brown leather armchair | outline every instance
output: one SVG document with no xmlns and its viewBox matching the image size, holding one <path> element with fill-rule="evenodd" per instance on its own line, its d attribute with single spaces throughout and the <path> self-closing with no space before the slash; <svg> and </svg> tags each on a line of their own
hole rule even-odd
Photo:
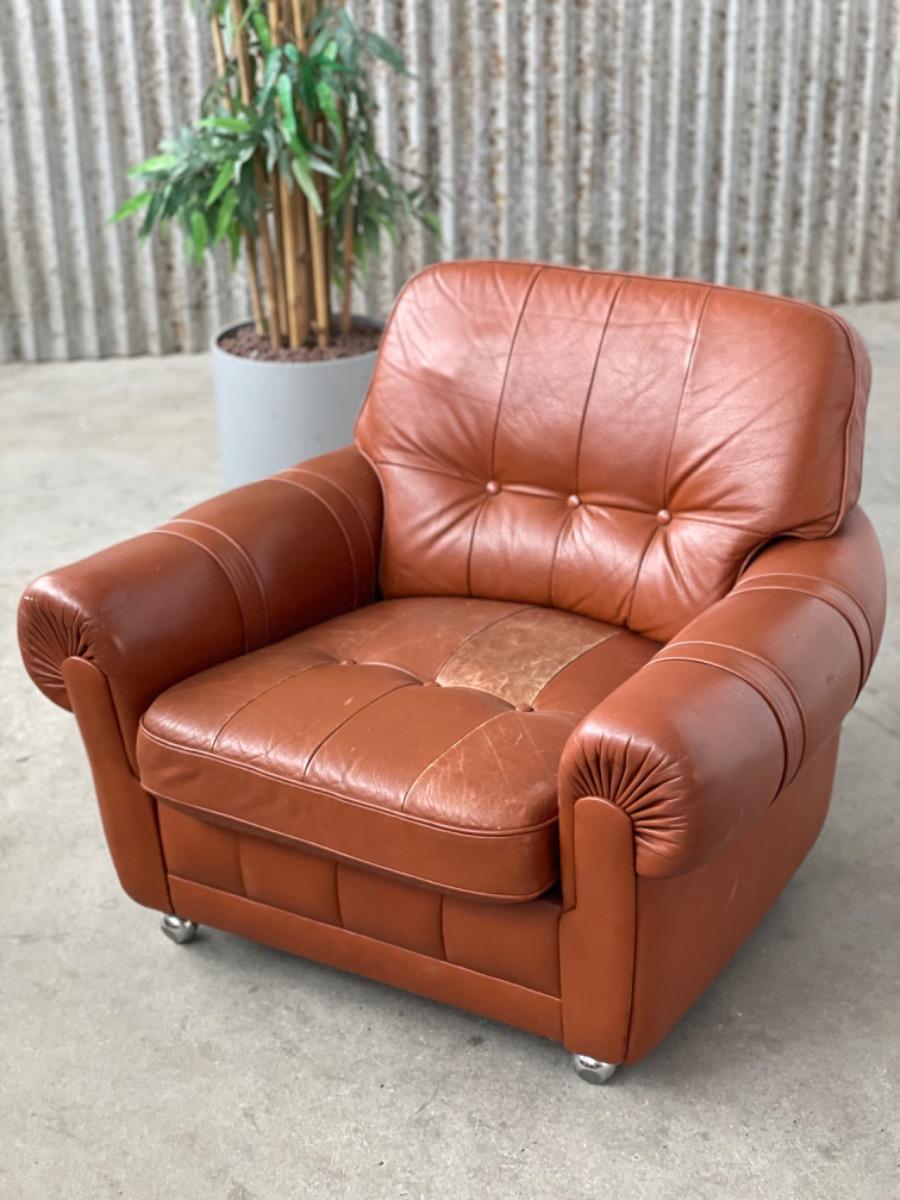
<svg viewBox="0 0 900 1200">
<path fill-rule="evenodd" d="M 126 893 L 163 913 L 163 929 L 178 942 L 206 923 L 465 1008 L 565 1043 L 582 1074 L 598 1082 L 653 1049 L 756 925 L 814 842 L 828 808 L 840 726 L 868 674 L 883 625 L 882 554 L 858 499 L 869 362 L 858 336 L 834 314 L 799 302 L 702 284 L 516 263 L 468 262 L 431 267 L 407 284 L 388 326 L 354 446 L 208 501 L 153 531 L 36 580 L 21 600 L 21 648 L 32 679 L 52 700 L 74 710 L 91 764 L 109 848 Z"/>
</svg>

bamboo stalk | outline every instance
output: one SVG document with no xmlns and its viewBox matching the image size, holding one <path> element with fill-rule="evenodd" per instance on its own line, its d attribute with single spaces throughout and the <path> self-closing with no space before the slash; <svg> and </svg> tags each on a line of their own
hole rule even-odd
<svg viewBox="0 0 900 1200">
<path fill-rule="evenodd" d="M 270 340 L 274 346 L 282 343 L 282 329 L 278 308 L 278 290 L 267 214 L 263 208 L 259 225 L 259 238 L 264 277 L 268 303 Z M 238 65 L 238 74 L 242 100 L 245 105 L 249 105 L 252 98 L 251 66 L 246 42 L 241 24 L 244 15 L 242 0 L 230 0 L 232 16 L 235 26 L 235 53 Z M 262 164 L 257 156 L 254 162 L 254 177 L 256 186 L 261 196 L 265 196 L 265 179 Z"/>
<path fill-rule="evenodd" d="M 311 201 L 307 200 L 307 207 L 311 256 L 315 325 L 317 342 L 320 348 L 327 348 L 330 338 L 329 287 L 324 224 Z M 302 0 L 293 0 L 295 16 L 299 15 L 300 45 L 301 50 L 306 48 L 306 29 L 317 14 L 317 0 L 307 0 L 304 11 Z"/>
<path fill-rule="evenodd" d="M 289 344 L 293 349 L 302 346 L 309 332 L 309 281 L 302 267 L 301 248 L 306 249 L 306 228 L 297 188 L 291 188 L 285 178 L 281 178 L 279 195 L 282 239 L 285 294 L 285 310 Z M 270 28 L 274 44 L 282 44 L 282 31 L 278 0 L 270 0 L 269 7 Z M 291 35 L 290 24 L 291 14 L 285 10 L 284 14 L 286 31 Z"/>
<path fill-rule="evenodd" d="M 244 249 L 251 308 L 255 329 L 258 334 L 264 334 L 266 330 L 265 318 L 260 293 L 258 270 L 254 241 L 249 231 L 242 228 L 242 238 Z M 227 70 L 227 62 L 222 31 L 217 16 L 212 14 L 210 25 L 218 78 L 224 78 Z M 230 94 L 226 91 L 224 95 L 224 103 L 229 112 L 233 112 L 233 104 Z"/>
<path fill-rule="evenodd" d="M 310 203 L 309 212 L 312 249 L 312 265 L 316 332 L 317 342 L 320 348 L 326 348 L 329 343 L 330 328 L 327 268 L 323 222 Z"/>
<path fill-rule="evenodd" d="M 343 290 L 341 324 L 341 334 L 348 335 L 352 329 L 352 284 L 354 225 L 355 210 L 352 201 L 348 200 L 346 211 L 343 235 Z"/>
<path fill-rule="evenodd" d="M 283 332 L 290 329 L 286 280 L 288 249 L 287 242 L 290 237 L 289 226 L 289 218 L 285 220 L 287 186 L 281 175 L 280 167 L 274 165 L 271 172 L 271 184 L 276 247 L 275 260 L 277 296 L 279 311 L 279 324 Z M 281 45 L 281 17 L 279 0 L 268 0 L 268 20 L 270 33 L 274 45 Z"/>
<path fill-rule="evenodd" d="M 291 0 L 294 33 L 294 37 L 298 47 L 301 52 L 305 52 L 306 48 L 306 36 L 304 15 L 302 9 L 302 0 Z"/>
<path fill-rule="evenodd" d="M 311 269 L 311 237 L 309 219 L 310 213 L 308 205 L 298 186 L 292 189 L 292 201 L 296 214 L 297 252 L 296 265 L 298 297 L 298 319 L 301 335 L 301 344 L 308 338 L 311 323 L 313 287 Z M 302 0 L 291 0 L 292 36 L 301 53 L 305 53 L 307 45 L 306 28 Z M 298 119 L 304 120 L 301 112 Z"/>
</svg>

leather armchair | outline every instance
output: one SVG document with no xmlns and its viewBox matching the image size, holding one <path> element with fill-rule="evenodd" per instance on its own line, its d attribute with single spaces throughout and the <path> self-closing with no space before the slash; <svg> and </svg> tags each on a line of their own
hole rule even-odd
<svg viewBox="0 0 900 1200">
<path fill-rule="evenodd" d="M 109 847 L 125 892 L 163 914 L 163 928 L 176 941 L 190 940 L 201 922 L 394 984 L 562 1041 L 595 1083 L 654 1048 L 756 925 L 815 841 L 829 803 L 840 725 L 870 671 L 884 620 L 884 569 L 875 535 L 857 504 L 869 362 L 857 335 L 833 314 L 798 302 L 708 285 L 513 263 L 449 263 L 415 276 L 394 307 L 354 445 L 195 507 L 162 527 L 36 580 L 20 603 L 20 643 L 28 672 L 49 698 L 74 710 L 90 761 Z"/>
</svg>

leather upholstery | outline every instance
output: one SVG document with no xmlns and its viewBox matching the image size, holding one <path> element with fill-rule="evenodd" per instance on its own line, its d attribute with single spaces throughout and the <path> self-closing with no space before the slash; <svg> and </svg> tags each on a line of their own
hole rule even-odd
<svg viewBox="0 0 900 1200">
<path fill-rule="evenodd" d="M 853 510 L 837 534 L 817 542 L 780 541 L 761 553 L 728 596 L 697 618 L 585 719 L 566 747 L 560 774 L 560 804 L 565 811 L 583 795 L 602 795 L 627 811 L 633 820 L 637 870 L 643 875 L 662 877 L 686 872 L 711 859 L 758 818 L 810 757 L 836 733 L 866 679 L 884 624 L 885 587 L 882 557 L 872 527 L 860 509 Z M 562 825 L 571 837 L 571 824 L 562 817 Z"/>
<path fill-rule="evenodd" d="M 218 825 L 164 802 L 159 805 L 159 821 L 168 870 L 176 888 L 185 881 L 244 898 L 443 961 L 558 998 L 560 994 L 558 927 L 561 902 L 556 889 L 528 903 L 494 904 L 450 894 L 358 868 L 294 844 L 286 844 Z"/>
<path fill-rule="evenodd" d="M 71 707 L 61 669 L 67 657 L 79 657 L 95 664 L 105 674 L 131 766 L 136 766 L 135 741 L 140 716 L 160 692 L 178 680 L 373 599 L 377 552 L 381 531 L 381 497 L 376 477 L 356 449 L 348 448 L 197 505 L 169 524 L 40 577 L 27 588 L 19 608 L 19 640 L 26 669 L 42 692 L 62 707 Z"/>
<path fill-rule="evenodd" d="M 392 313 L 356 436 L 384 483 L 386 510 L 381 586 L 387 596 L 434 594 L 471 595 L 554 606 L 627 627 L 662 642 L 730 589 L 747 558 L 776 535 L 817 538 L 833 533 L 858 497 L 869 364 L 860 338 L 834 314 L 799 302 L 703 284 L 525 264 L 462 262 L 430 267 L 410 281 Z"/>
<path fill-rule="evenodd" d="M 347 859 L 448 890 L 516 901 L 540 895 L 558 878 L 557 771 L 564 744 L 581 717 L 653 655 L 658 645 L 621 629 L 569 613 L 487 600 L 436 597 L 385 601 L 340 616 L 275 645 L 205 671 L 166 691 L 143 716 L 138 751 L 142 783 L 148 791 L 242 828 L 309 844 Z"/>
<path fill-rule="evenodd" d="M 868 359 L 859 339 L 837 316 L 806 304 L 704 284 L 510 263 L 467 263 L 431 267 L 409 283 L 394 309 L 358 430 L 359 444 L 202 504 L 155 530 L 36 580 L 20 604 L 20 643 L 28 672 L 49 698 L 74 710 L 90 760 L 107 840 L 123 887 L 134 899 L 504 1020 L 606 1061 L 634 1061 L 654 1046 L 751 931 L 812 845 L 827 808 L 841 722 L 868 676 L 884 623 L 884 563 L 858 499 Z"/>
</svg>

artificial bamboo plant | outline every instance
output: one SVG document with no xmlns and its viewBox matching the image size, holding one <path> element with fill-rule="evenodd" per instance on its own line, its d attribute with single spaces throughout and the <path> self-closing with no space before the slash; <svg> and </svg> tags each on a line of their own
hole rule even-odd
<svg viewBox="0 0 900 1200">
<path fill-rule="evenodd" d="M 433 186 L 426 178 L 409 185 L 410 174 L 387 162 L 377 148 L 375 130 L 376 105 L 370 88 L 369 69 L 376 58 L 396 72 L 407 73 L 400 51 L 375 33 L 361 30 L 343 5 L 323 5 L 317 0 L 211 0 L 206 4 L 218 77 L 205 95 L 199 119 L 129 172 L 143 187 L 115 213 L 115 220 L 143 212 L 142 238 L 175 222 L 183 228 L 191 256 L 196 260 L 225 240 L 230 244 L 233 263 L 244 254 L 255 328 L 275 345 L 303 346 L 312 335 L 323 349 L 332 340 L 332 297 L 341 295 L 340 332 L 351 331 L 351 283 L 366 274 L 384 231 L 394 238 L 406 219 L 418 219 L 437 234 Z"/>
</svg>

